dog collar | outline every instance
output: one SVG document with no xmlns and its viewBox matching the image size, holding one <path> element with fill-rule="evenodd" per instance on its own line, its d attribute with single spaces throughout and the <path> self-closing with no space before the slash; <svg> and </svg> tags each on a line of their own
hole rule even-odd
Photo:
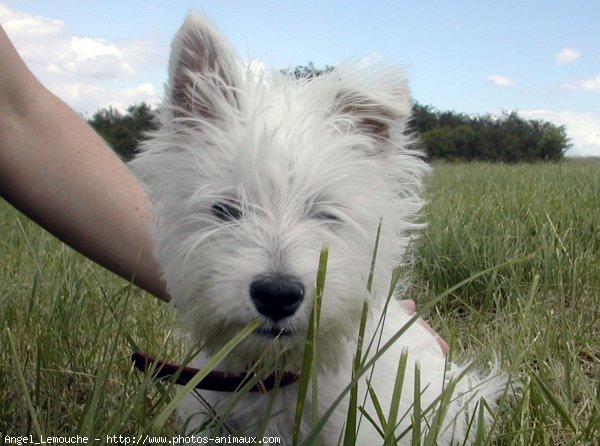
<svg viewBox="0 0 600 446">
<path fill-rule="evenodd" d="M 175 383 L 181 385 L 186 385 L 196 374 L 200 372 L 200 369 L 173 364 L 150 356 L 143 352 L 133 352 L 131 359 L 137 369 L 144 372 L 149 370 L 151 366 L 156 365 L 154 373 L 154 377 L 161 379 L 176 377 Z M 198 389 L 226 392 L 233 392 L 238 390 L 252 379 L 255 375 L 251 373 L 243 373 L 233 375 L 218 371 L 212 371 L 194 387 Z M 258 392 L 265 393 L 277 387 L 284 387 L 298 380 L 300 374 L 293 372 L 274 372 L 262 379 L 254 386 L 250 388 L 250 392 Z"/>
</svg>

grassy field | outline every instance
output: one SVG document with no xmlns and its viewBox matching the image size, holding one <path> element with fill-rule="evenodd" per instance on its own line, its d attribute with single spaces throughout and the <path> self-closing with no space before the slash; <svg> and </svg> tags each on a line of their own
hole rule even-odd
<svg viewBox="0 0 600 446">
<path fill-rule="evenodd" d="M 600 445 L 600 161 L 579 160 L 547 165 L 436 165 L 429 181 L 427 219 L 431 223 L 420 239 L 417 259 L 410 267 L 414 279 L 409 295 L 422 306 L 462 281 L 467 282 L 444 298 L 426 317 L 452 345 L 453 355 L 470 356 L 490 348 L 501 354 L 504 367 L 525 384 L 521 397 L 502 405 L 502 420 L 484 444 L 511 445 Z M 3 229 L 0 254 L 0 445 L 7 435 L 86 435 L 106 441 L 106 435 L 133 435 L 146 432 L 150 423 L 175 394 L 168 384 L 151 384 L 130 367 L 129 355 L 137 348 L 168 358 L 182 359 L 186 352 L 173 333 L 173 316 L 167 307 L 73 253 L 5 204 L 0 202 L 0 225 Z M 161 433 L 168 436 L 178 433 L 176 423 L 172 417 Z M 473 276 L 490 268 L 490 273 Z"/>
</svg>

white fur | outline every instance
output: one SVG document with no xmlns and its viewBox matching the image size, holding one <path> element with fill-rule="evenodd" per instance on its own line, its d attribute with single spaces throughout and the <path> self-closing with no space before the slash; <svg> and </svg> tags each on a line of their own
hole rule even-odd
<svg viewBox="0 0 600 446">
<path fill-rule="evenodd" d="M 335 70 L 311 80 L 295 80 L 281 74 L 243 67 L 228 44 L 207 20 L 191 12 L 174 41 L 166 97 L 158 112 L 159 127 L 142 146 L 140 155 L 131 163 L 135 172 L 145 181 L 156 206 L 157 258 L 174 303 L 191 335 L 205 350 L 194 362 L 199 366 L 251 320 L 259 319 L 265 329 L 283 329 L 295 334 L 276 338 L 254 333 L 221 364 L 232 372 L 249 368 L 268 351 L 276 359 L 275 367 L 297 371 L 301 363 L 321 247 L 328 244 L 330 252 L 318 339 L 319 405 L 322 414 L 350 381 L 360 316 L 364 301 L 369 301 L 370 313 L 367 331 L 373 337 L 384 310 L 393 268 L 405 257 L 422 205 L 422 178 L 429 168 L 412 149 L 404 127 L 410 115 L 411 97 L 402 71 L 386 66 L 339 65 Z M 386 416 L 389 410 L 396 371 L 402 350 L 408 350 L 408 364 L 399 410 L 398 435 L 410 427 L 414 400 L 415 365 L 420 363 L 421 403 L 423 410 L 439 398 L 451 375 L 458 376 L 465 367 L 448 364 L 435 338 L 416 322 L 377 363 L 370 380 Z M 481 397 L 492 407 L 505 389 L 506 377 L 496 372 L 484 379 L 470 372 L 457 383 L 438 440 L 443 445 L 466 437 L 469 418 L 475 414 Z M 299 279 L 305 288 L 305 298 L 295 313 L 277 324 L 257 311 L 248 293 L 251 282 L 260 274 L 284 274 Z M 278 391 L 265 434 L 282 436 L 284 444 L 290 444 L 298 384 L 292 384 Z M 250 394 L 243 397 L 225 422 L 241 434 L 255 434 L 265 415 L 269 395 Z M 386 311 L 382 345 L 411 319 L 394 298 Z M 337 408 L 321 435 L 321 445 L 336 445 L 343 430 L 348 401 Z M 358 433 L 357 445 L 382 444 L 380 436 L 365 418 Z M 372 292 L 368 294 L 366 286 L 377 230 L 381 221 L 381 232 Z M 238 207 L 241 218 L 219 219 L 211 207 L 224 201 Z M 180 410 L 183 420 L 207 410 L 194 396 L 190 396 Z M 215 407 L 224 404 L 232 395 L 207 392 L 202 396 Z M 191 417 L 188 432 L 201 423 L 203 416 Z M 367 396 L 366 410 L 377 420 L 373 405 Z M 362 402 L 367 388 L 363 380 L 360 389 Z M 304 436 L 309 429 L 309 416 L 305 416 Z M 399 444 L 409 444 L 410 432 Z M 419 429 L 427 432 L 426 422 Z"/>
</svg>

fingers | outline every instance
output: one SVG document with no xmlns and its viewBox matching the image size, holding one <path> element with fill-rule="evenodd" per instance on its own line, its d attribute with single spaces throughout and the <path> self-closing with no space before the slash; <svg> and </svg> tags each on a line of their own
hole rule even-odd
<svg viewBox="0 0 600 446">
<path fill-rule="evenodd" d="M 435 337 L 441 349 L 442 353 L 446 356 L 449 350 L 449 347 L 446 341 L 423 319 L 419 319 L 419 323 L 429 332 Z M 400 304 L 410 315 L 414 315 L 416 312 L 416 303 L 411 299 L 404 300 L 400 300 Z"/>
<path fill-rule="evenodd" d="M 400 304 L 408 313 L 412 315 L 412 314 L 416 313 L 416 305 L 413 299 L 406 299 L 404 300 L 400 300 Z"/>
</svg>

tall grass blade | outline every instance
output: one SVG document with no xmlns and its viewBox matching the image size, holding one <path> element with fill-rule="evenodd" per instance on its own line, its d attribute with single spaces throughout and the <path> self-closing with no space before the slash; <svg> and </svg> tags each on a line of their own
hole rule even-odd
<svg viewBox="0 0 600 446">
<path fill-rule="evenodd" d="M 560 414 L 562 420 L 569 425 L 569 426 L 574 432 L 578 431 L 576 425 L 569 414 L 568 411 L 555 395 L 550 389 L 546 383 L 536 375 L 533 375 L 533 378 L 542 394 L 543 394 L 552 407 Z"/>
<path fill-rule="evenodd" d="M 382 438 L 385 438 L 385 433 L 383 429 L 385 429 L 387 421 L 382 407 L 378 397 L 369 380 L 367 378 L 367 388 L 369 397 L 372 404 L 375 410 L 378 419 L 378 423 L 370 416 L 364 407 L 360 407 L 361 414 L 367 418 L 380 434 Z"/>
<path fill-rule="evenodd" d="M 403 386 L 408 358 L 408 351 L 404 350 L 399 359 L 393 391 L 393 395 L 385 428 L 384 446 L 393 446 L 395 443 L 395 435 L 396 425 L 398 421 L 398 413 L 400 405 L 400 401 L 402 396 Z"/>
<path fill-rule="evenodd" d="M 313 310 L 314 316 L 313 321 L 313 341 L 312 346 L 313 350 L 312 357 L 313 358 L 311 370 L 312 380 L 312 425 L 316 424 L 319 418 L 318 389 L 318 341 L 322 302 L 325 284 L 328 258 L 329 251 L 327 245 L 321 251 L 317 277 L 316 282 L 316 286 L 315 299 L 313 305 Z"/>
<path fill-rule="evenodd" d="M 419 363 L 415 363 L 414 375 L 413 404 L 413 413 L 412 422 L 413 426 L 412 433 L 411 444 L 417 446 L 421 444 L 421 438 L 422 426 L 425 422 L 423 419 L 423 413 L 421 407 L 421 390 L 420 367 Z"/>
<path fill-rule="evenodd" d="M 16 373 L 32 420 L 38 438 L 42 438 L 43 432 L 37 416 L 37 412 L 33 404 L 23 373 L 23 368 L 18 359 L 18 355 L 14 339 L 10 329 L 6 328 L 5 330 L 8 338 L 11 352 L 13 357 Z"/>
<path fill-rule="evenodd" d="M 344 446 L 354 446 L 358 430 L 357 421 L 358 393 L 358 384 L 351 389 L 350 395 L 344 435 Z M 364 300 L 360 322 L 357 342 L 357 346 L 353 363 L 352 377 L 354 377 L 355 373 L 359 369 L 362 362 L 362 352 L 369 310 L 368 301 Z M 378 226 L 370 267 L 367 284 L 367 291 L 371 293 L 374 277 L 377 254 L 381 232 L 381 220 Z"/>
<path fill-rule="evenodd" d="M 195 375 L 154 419 L 151 428 L 154 433 L 161 432 L 166 421 L 176 409 L 183 399 L 186 396 L 195 389 L 196 385 L 206 377 L 231 351 L 260 326 L 259 320 L 254 320 L 249 324 L 222 347 L 207 363 L 200 372 Z"/>
<path fill-rule="evenodd" d="M 298 387 L 298 392 L 292 440 L 294 446 L 298 444 L 301 430 L 306 400 L 308 393 L 308 388 L 311 378 L 315 380 L 313 383 L 312 408 L 312 420 L 315 425 L 318 418 L 314 415 L 318 410 L 317 389 L 315 384 L 316 380 L 317 368 L 316 360 L 318 327 L 321 308 L 321 302 L 324 289 L 328 257 L 328 247 L 324 246 L 321 251 L 317 276 L 315 296 L 308 327 L 307 337 Z M 315 443 L 316 445 L 317 439 L 314 439 Z"/>
</svg>

